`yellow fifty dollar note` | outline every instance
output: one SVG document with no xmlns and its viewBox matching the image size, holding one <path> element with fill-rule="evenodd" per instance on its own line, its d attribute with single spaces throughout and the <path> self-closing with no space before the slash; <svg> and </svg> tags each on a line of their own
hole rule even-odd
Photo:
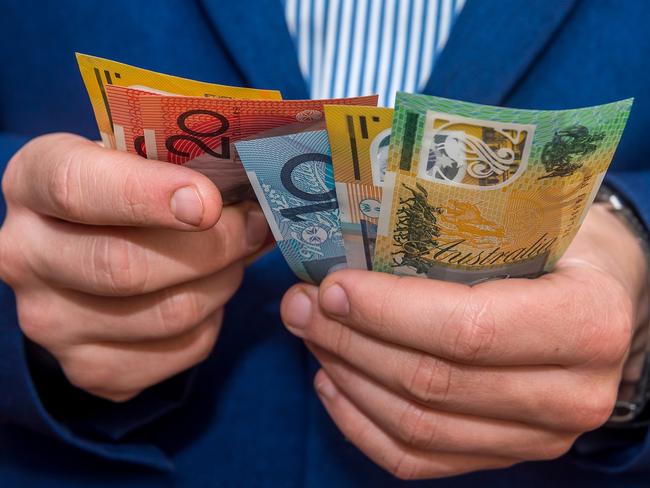
<svg viewBox="0 0 650 488">
<path fill-rule="evenodd" d="M 572 110 L 521 110 L 481 105 L 420 95 L 398 93 L 392 130 L 388 170 L 386 174 L 374 261 L 374 270 L 473 284 L 489 279 L 508 277 L 534 277 L 551 270 L 575 236 L 594 198 L 616 149 L 631 109 L 632 100 Z"/>
<path fill-rule="evenodd" d="M 332 156 L 336 191 L 339 207 L 339 215 L 345 245 L 347 262 L 350 268 L 373 270 L 372 266 L 384 177 L 387 167 L 393 110 L 388 108 L 357 106 L 343 106 L 331 105 L 325 107 L 325 115 Z"/>
<path fill-rule="evenodd" d="M 115 143 L 111 113 L 104 85 L 114 85 L 152 91 L 157 93 L 178 95 L 243 99 L 263 99 L 278 100 L 282 99 L 280 91 L 274 90 L 265 90 L 236 87 L 207 83 L 155 72 L 102 58 L 76 53 L 77 60 L 83 80 L 89 95 L 103 143 L 105 147 L 115 148 Z"/>
</svg>

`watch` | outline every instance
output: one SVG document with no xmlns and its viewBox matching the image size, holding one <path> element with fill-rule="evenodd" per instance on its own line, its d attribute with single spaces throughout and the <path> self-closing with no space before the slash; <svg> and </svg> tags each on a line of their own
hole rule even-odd
<svg viewBox="0 0 650 488">
<path fill-rule="evenodd" d="M 650 425 L 650 321 L 647 325 L 639 327 L 634 336 L 629 356 L 624 366 L 622 379 L 619 388 L 616 404 L 606 426 L 623 428 Z M 634 212 L 617 193 L 603 184 L 598 192 L 594 202 L 605 205 L 611 213 L 620 219 L 637 238 L 646 257 L 647 262 L 650 266 L 650 234 L 644 225 Z"/>
</svg>

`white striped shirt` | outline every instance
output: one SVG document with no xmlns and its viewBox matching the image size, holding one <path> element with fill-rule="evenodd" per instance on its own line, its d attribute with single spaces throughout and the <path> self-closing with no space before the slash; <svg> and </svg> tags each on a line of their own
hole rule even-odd
<svg viewBox="0 0 650 488">
<path fill-rule="evenodd" d="M 299 64 L 312 98 L 329 98 L 355 96 L 378 93 L 380 105 L 392 106 L 396 91 L 418 92 L 424 88 L 433 70 L 436 59 L 446 43 L 454 21 L 464 5 L 465 0 L 284 0 L 286 24 L 296 46 Z"/>
</svg>

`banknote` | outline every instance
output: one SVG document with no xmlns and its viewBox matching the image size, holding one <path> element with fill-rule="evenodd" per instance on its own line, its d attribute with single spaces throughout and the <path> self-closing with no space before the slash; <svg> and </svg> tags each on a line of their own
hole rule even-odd
<svg viewBox="0 0 650 488">
<path fill-rule="evenodd" d="M 388 108 L 356 106 L 347 106 L 327 105 L 324 111 L 331 148 L 337 198 L 339 205 L 340 218 L 348 265 L 351 268 L 371 270 L 374 251 L 384 175 L 387 169 L 388 155 L 393 110 Z"/>
<path fill-rule="evenodd" d="M 109 85 L 137 88 L 158 93 L 191 96 L 216 97 L 251 99 L 269 99 L 278 100 L 282 98 L 280 92 L 276 90 L 262 90 L 206 83 L 155 72 L 102 58 L 76 53 L 78 65 L 93 108 L 102 141 L 106 147 L 116 148 L 113 134 L 112 121 L 112 114 L 105 88 Z"/>
<path fill-rule="evenodd" d="M 373 96 L 328 100 L 287 100 L 283 101 L 165 96 L 113 85 L 105 87 L 109 103 L 114 113 L 114 124 L 117 146 L 145 156 L 150 159 L 170 162 L 194 169 L 208 176 L 219 187 L 225 204 L 255 197 L 234 145 L 235 142 L 278 127 L 294 124 L 308 125 L 323 118 L 323 104 L 328 103 L 376 105 L 377 97 Z"/>
<path fill-rule="evenodd" d="M 268 221 L 274 237 L 289 266 L 301 280 L 318 284 L 329 272 L 346 267 L 345 250 L 340 226 L 329 142 L 326 130 L 316 130 L 236 142 L 236 147 L 259 202 Z"/>
<path fill-rule="evenodd" d="M 487 106 L 426 96 L 397 93 L 396 102 L 374 262 L 375 270 L 472 284 L 489 279 L 504 277 L 533 277 L 550 270 L 566 249 L 578 230 L 597 192 L 623 132 L 632 104 L 631 99 L 594 107 L 556 111 L 521 110 Z"/>
</svg>

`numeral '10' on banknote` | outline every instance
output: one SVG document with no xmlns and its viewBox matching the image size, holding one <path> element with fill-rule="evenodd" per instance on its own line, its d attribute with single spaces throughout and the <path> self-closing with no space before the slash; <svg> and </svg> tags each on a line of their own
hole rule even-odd
<svg viewBox="0 0 650 488">
<path fill-rule="evenodd" d="M 327 105 L 325 109 L 325 115 L 332 153 L 332 157 L 341 224 L 348 264 L 352 268 L 372 270 L 372 266 L 384 175 L 387 167 L 390 136 L 393 110 L 389 108 Z"/>
<path fill-rule="evenodd" d="M 257 197 L 279 247 L 290 267 L 299 278 L 312 283 L 320 283 L 329 272 L 346 267 L 346 258 L 340 226 L 328 137 L 325 129 L 238 142 L 235 144 Z"/>
<path fill-rule="evenodd" d="M 520 110 L 487 106 L 426 96 L 398 93 L 392 130 L 388 171 L 386 175 L 374 262 L 375 270 L 469 283 L 500 277 L 536 276 L 551 269 L 571 242 L 596 194 L 620 139 L 630 111 L 632 100 L 574 110 L 552 111 Z"/>
</svg>

